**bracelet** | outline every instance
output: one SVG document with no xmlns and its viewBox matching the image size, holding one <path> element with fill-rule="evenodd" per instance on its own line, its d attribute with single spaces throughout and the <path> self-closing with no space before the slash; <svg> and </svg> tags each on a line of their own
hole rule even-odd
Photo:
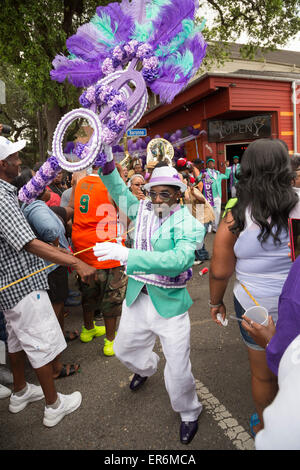
<svg viewBox="0 0 300 470">
<path fill-rule="evenodd" d="M 223 301 L 220 302 L 222 303 L 217 304 L 213 305 L 215 304 L 211 304 L 210 299 L 208 302 L 209 307 L 212 308 L 217 308 L 221 306 L 222 304 L 223 306 Z"/>
</svg>

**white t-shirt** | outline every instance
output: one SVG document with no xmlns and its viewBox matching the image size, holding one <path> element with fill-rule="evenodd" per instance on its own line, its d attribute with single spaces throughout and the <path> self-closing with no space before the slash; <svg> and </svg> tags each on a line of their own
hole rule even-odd
<svg viewBox="0 0 300 470">
<path fill-rule="evenodd" d="M 242 282 L 259 304 L 265 307 L 276 323 L 278 314 L 278 299 L 285 281 L 291 268 L 292 262 L 288 255 L 290 250 L 288 246 L 289 238 L 289 234 L 283 231 L 280 235 L 281 245 L 275 245 L 271 236 L 262 246 L 257 237 L 260 231 L 259 227 L 252 219 L 248 210 L 246 210 L 245 227 L 239 236 L 234 246 L 234 251 L 237 259 L 236 266 L 236 282 L 234 288 L 234 295 L 245 310 L 254 306 L 254 303 L 242 287 Z M 290 213 L 290 217 L 300 218 L 300 201 Z"/>
</svg>

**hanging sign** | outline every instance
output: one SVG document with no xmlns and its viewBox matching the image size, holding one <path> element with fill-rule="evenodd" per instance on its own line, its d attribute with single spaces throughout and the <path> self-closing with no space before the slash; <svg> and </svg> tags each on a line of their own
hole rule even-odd
<svg viewBox="0 0 300 470">
<path fill-rule="evenodd" d="M 236 120 L 208 120 L 208 142 L 224 142 L 248 139 L 249 140 L 271 137 L 271 115 L 259 115 L 257 116 L 252 116 L 246 119 Z"/>
</svg>

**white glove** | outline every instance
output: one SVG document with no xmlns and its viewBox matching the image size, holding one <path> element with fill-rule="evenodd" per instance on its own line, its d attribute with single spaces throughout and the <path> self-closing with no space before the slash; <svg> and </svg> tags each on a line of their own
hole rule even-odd
<svg viewBox="0 0 300 470">
<path fill-rule="evenodd" d="M 111 242 L 101 242 L 103 243 L 98 243 L 93 247 L 94 255 L 97 257 L 98 261 L 115 260 L 119 261 L 124 264 L 126 263 L 128 259 L 129 249 L 119 244 Z"/>
<path fill-rule="evenodd" d="M 104 152 L 107 158 L 107 160 L 105 161 L 109 162 L 113 160 L 113 158 L 112 147 L 109 145 L 104 145 Z"/>
</svg>

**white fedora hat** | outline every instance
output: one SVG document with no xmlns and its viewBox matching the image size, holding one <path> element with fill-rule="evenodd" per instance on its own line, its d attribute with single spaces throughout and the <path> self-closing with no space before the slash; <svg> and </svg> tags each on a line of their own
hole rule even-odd
<svg viewBox="0 0 300 470">
<path fill-rule="evenodd" d="M 26 140 L 20 140 L 16 142 L 13 142 L 6 138 L 2 136 L 0 136 L 0 160 L 5 160 L 6 158 L 22 149 L 26 146 Z"/>
<path fill-rule="evenodd" d="M 148 192 L 153 186 L 166 185 L 171 186 L 175 186 L 180 188 L 181 192 L 186 192 L 187 187 L 181 180 L 179 175 L 175 168 L 168 166 L 162 166 L 164 167 L 155 168 L 150 179 L 149 183 L 145 184 L 144 187 Z"/>
</svg>

